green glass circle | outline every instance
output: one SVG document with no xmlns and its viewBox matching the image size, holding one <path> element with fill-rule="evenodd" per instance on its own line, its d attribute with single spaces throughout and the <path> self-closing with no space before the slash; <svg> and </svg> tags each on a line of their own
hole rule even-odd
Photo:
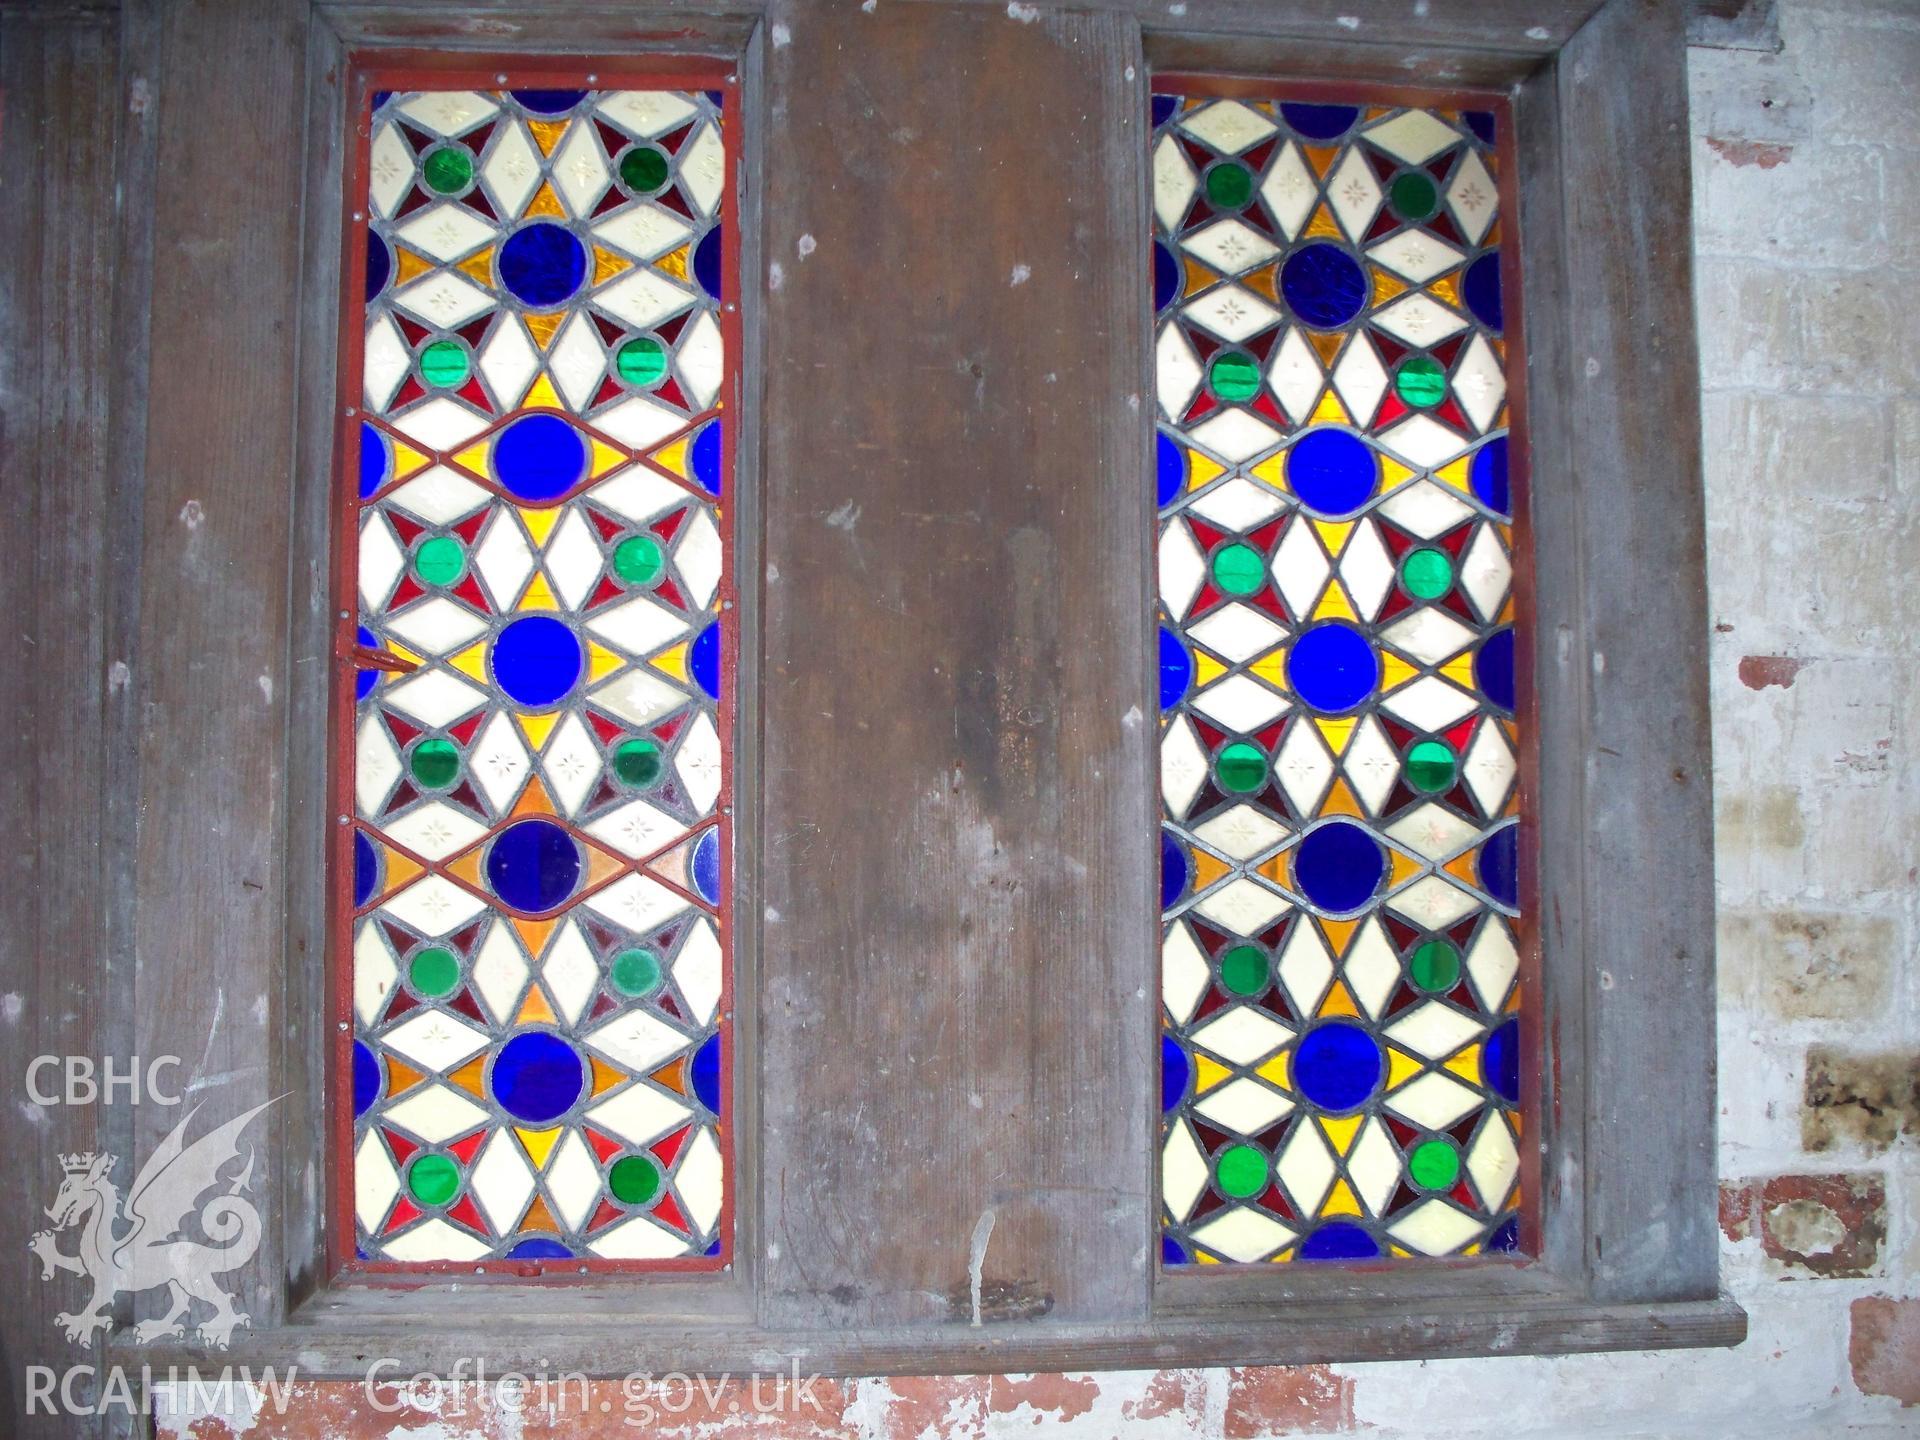
<svg viewBox="0 0 1920 1440">
<path fill-rule="evenodd" d="M 612 765 L 616 775 L 622 782 L 630 786 L 642 787 L 651 785 L 659 779 L 664 768 L 661 748 L 657 742 L 647 739 L 628 739 L 617 746 L 612 756 Z"/>
<path fill-rule="evenodd" d="M 1439 403 L 1444 397 L 1447 383 L 1444 368 L 1430 356 L 1413 356 L 1403 362 L 1395 375 L 1395 387 L 1400 398 L 1407 404 L 1416 408 L 1429 408 Z"/>
<path fill-rule="evenodd" d="M 1411 785 L 1425 794 L 1443 793 L 1453 785 L 1457 771 L 1456 758 L 1450 746 L 1438 740 L 1423 740 L 1413 745 L 1406 754 L 1405 775 Z"/>
<path fill-rule="evenodd" d="M 1433 1139 L 1421 1143 L 1412 1150 L 1408 1158 L 1408 1171 L 1415 1184 L 1426 1190 L 1440 1190 L 1450 1187 L 1458 1177 L 1460 1170 L 1460 1158 L 1456 1149 L 1445 1140 Z"/>
<path fill-rule="evenodd" d="M 1237 210 L 1245 206 L 1252 197 L 1254 185 L 1252 172 L 1243 164 L 1236 161 L 1227 161 L 1218 164 L 1208 171 L 1205 184 L 1209 203 L 1217 209 Z"/>
<path fill-rule="evenodd" d="M 415 552 L 413 564 L 416 575 L 424 584 L 439 587 L 455 584 L 466 571 L 466 548 L 456 539 L 450 536 L 432 536 L 421 542 Z"/>
<path fill-rule="evenodd" d="M 1438 205 L 1438 191 L 1433 179 L 1423 171 L 1408 171 L 1395 178 L 1390 187 L 1390 200 L 1395 211 L 1406 220 L 1417 222 L 1426 219 L 1434 213 Z"/>
<path fill-rule="evenodd" d="M 1460 958 L 1458 952 L 1450 942 L 1436 938 L 1424 942 L 1414 951 L 1409 964 L 1410 979 L 1417 988 L 1430 993 L 1440 993 L 1450 990 L 1457 983 L 1460 972 Z"/>
<path fill-rule="evenodd" d="M 636 947 L 621 952 L 613 958 L 608 975 L 613 986 L 623 994 L 632 997 L 649 995 L 659 988 L 662 981 L 662 968 L 659 960 L 651 951 Z"/>
<path fill-rule="evenodd" d="M 1265 786 L 1268 776 L 1268 762 L 1266 756 L 1254 745 L 1244 742 L 1235 742 L 1224 747 L 1216 758 L 1214 770 L 1216 779 L 1222 789 L 1237 794 L 1249 794 L 1257 792 Z"/>
<path fill-rule="evenodd" d="M 1231 402 L 1244 402 L 1251 399 L 1259 390 L 1260 376 L 1258 366 L 1252 357 L 1242 352 L 1228 351 L 1214 357 L 1209 370 L 1209 382 L 1213 391 L 1219 398 Z"/>
<path fill-rule="evenodd" d="M 1216 1163 L 1216 1178 L 1220 1188 L 1225 1194 L 1237 1198 L 1247 1198 L 1257 1194 L 1266 1186 L 1268 1175 L 1268 1163 L 1261 1151 L 1249 1145 L 1238 1144 L 1227 1147 L 1218 1157 Z"/>
<path fill-rule="evenodd" d="M 1452 560 L 1442 551 L 1428 546 L 1410 551 L 1401 562 L 1400 575 L 1403 584 L 1408 593 L 1422 599 L 1438 599 L 1452 587 L 1454 573 Z"/>
<path fill-rule="evenodd" d="M 1220 965 L 1221 983 L 1232 993 L 1245 997 L 1257 996 L 1265 990 L 1270 980 L 1271 971 L 1269 959 L 1257 946 L 1242 943 L 1229 949 L 1221 957 Z"/>
<path fill-rule="evenodd" d="M 669 172 L 669 164 L 666 154 L 650 146 L 638 145 L 626 151 L 618 164 L 621 178 L 628 188 L 636 193 L 651 194 L 661 189 L 666 183 Z"/>
<path fill-rule="evenodd" d="M 414 748 L 409 760 L 409 768 L 414 779 L 428 789 L 440 789 L 451 783 L 457 776 L 460 766 L 460 752 L 452 742 L 443 738 L 434 737 L 421 740 Z"/>
<path fill-rule="evenodd" d="M 471 373 L 471 363 L 467 351 L 456 341 L 442 339 L 430 343 L 420 352 L 419 367 L 422 379 L 429 385 L 439 388 L 450 388 L 463 384 Z"/>
<path fill-rule="evenodd" d="M 656 1165 L 645 1156 L 627 1155 L 615 1162 L 610 1169 L 608 1177 L 609 1188 L 617 1199 L 627 1205 L 643 1204 L 653 1199 L 660 1189 L 661 1175 Z"/>
<path fill-rule="evenodd" d="M 1213 556 L 1212 571 L 1215 580 L 1222 590 L 1237 596 L 1251 595 L 1261 589 L 1265 576 L 1265 564 L 1259 553 L 1243 543 L 1234 543 L 1223 548 Z"/>
<path fill-rule="evenodd" d="M 650 585 L 659 578 L 664 569 L 664 549 L 651 535 L 635 535 L 622 540 L 615 548 L 612 559 L 613 569 L 622 581 L 630 585 Z"/>
<path fill-rule="evenodd" d="M 452 195 L 462 192 L 471 184 L 474 173 L 474 163 L 471 154 L 462 147 L 450 145 L 431 150 L 423 163 L 422 174 L 428 187 L 439 194 Z"/>
<path fill-rule="evenodd" d="M 459 1169 L 449 1157 L 439 1154 L 423 1154 L 413 1160 L 407 1169 L 407 1186 L 413 1198 L 423 1205 L 431 1207 L 443 1205 L 457 1193 L 460 1185 Z"/>
<path fill-rule="evenodd" d="M 458 958 L 448 949 L 436 946 L 423 949 L 416 953 L 409 965 L 409 979 L 414 989 L 424 995 L 437 998 L 451 992 L 459 984 L 460 966 Z"/>
<path fill-rule="evenodd" d="M 615 355 L 615 367 L 621 379 L 631 385 L 646 387 L 656 386 L 666 374 L 668 366 L 667 351 L 658 340 L 644 336 L 631 339 L 621 345 Z"/>
</svg>

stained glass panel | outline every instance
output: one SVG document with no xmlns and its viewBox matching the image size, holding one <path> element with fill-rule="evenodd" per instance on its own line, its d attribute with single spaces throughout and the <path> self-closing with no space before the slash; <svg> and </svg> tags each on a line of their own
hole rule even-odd
<svg viewBox="0 0 1920 1440">
<path fill-rule="evenodd" d="M 1168 1265 L 1510 1253 L 1521 1247 L 1524 989 L 1513 579 L 1515 548 L 1496 116 L 1485 112 L 1186 93 L 1155 96 L 1152 141 L 1162 819 L 1162 1260 Z"/>
<path fill-rule="evenodd" d="M 343 1043 L 338 1084 L 353 1256 L 373 1266 L 719 1267 L 729 1252 L 728 1031 L 733 624 L 727 411 L 735 396 L 726 92 L 634 82 L 597 89 L 400 88 L 371 95 L 350 239 L 341 623 L 342 690 L 336 713 Z"/>
</svg>

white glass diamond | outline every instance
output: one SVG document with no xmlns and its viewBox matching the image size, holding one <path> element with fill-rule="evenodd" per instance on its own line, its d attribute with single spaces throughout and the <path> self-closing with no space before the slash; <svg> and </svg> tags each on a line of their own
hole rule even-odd
<svg viewBox="0 0 1920 1440">
<path fill-rule="evenodd" d="M 1181 238 L 1180 247 L 1223 274 L 1233 275 L 1266 263 L 1279 253 L 1278 247 L 1239 219 L 1222 219 Z"/>
<path fill-rule="evenodd" d="M 1409 110 L 1399 115 L 1369 127 L 1363 132 L 1368 139 L 1390 154 L 1410 165 L 1422 164 L 1461 139 L 1460 134 L 1428 111 Z"/>
</svg>

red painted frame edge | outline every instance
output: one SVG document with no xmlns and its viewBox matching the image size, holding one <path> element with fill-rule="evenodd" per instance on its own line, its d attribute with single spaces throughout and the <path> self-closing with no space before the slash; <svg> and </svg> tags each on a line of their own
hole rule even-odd
<svg viewBox="0 0 1920 1440">
<path fill-rule="evenodd" d="M 352 1193 L 354 1116 L 352 1112 L 352 767 L 345 762 L 354 731 L 354 608 L 337 608 L 357 596 L 357 535 L 348 533 L 349 498 L 358 503 L 354 469 L 364 353 L 365 202 L 371 140 L 371 97 L 378 90 L 556 88 L 688 89 L 721 92 L 729 154 L 720 212 L 736 221 L 722 229 L 722 273 L 727 292 L 739 297 L 740 209 L 745 167 L 738 65 L 721 57 L 662 54 L 637 67 L 629 56 L 602 70 L 555 57 L 487 55 L 484 65 L 468 54 L 383 50 L 353 51 L 346 57 L 341 259 L 334 441 L 329 479 L 330 597 L 333 603 L 327 707 L 327 795 L 334 820 L 328 848 L 326 960 L 329 1028 L 325 1072 L 325 1273 L 330 1281 L 423 1286 L 445 1277 L 582 1284 L 617 1277 L 730 1273 L 735 1255 L 740 1150 L 733 1122 L 741 1065 L 734 1046 L 735 904 L 733 810 L 738 734 L 739 615 L 733 519 L 738 502 L 739 422 L 722 429 L 722 474 L 734 493 L 714 505 L 725 561 L 715 600 L 722 626 L 722 673 L 731 679 L 715 709 L 722 742 L 722 783 L 711 824 L 721 832 L 726 860 L 716 917 L 722 953 L 722 987 L 715 1018 L 726 1079 L 718 1125 L 725 1163 L 718 1256 L 686 1256 L 655 1260 L 404 1262 L 358 1260 Z M 728 368 L 713 409 L 742 415 L 743 322 L 738 299 L 721 301 L 720 324 Z"/>
<path fill-rule="evenodd" d="M 1150 73 L 1147 94 L 1200 94 L 1219 98 L 1300 99 L 1308 102 L 1486 110 L 1495 115 L 1502 291 L 1509 298 L 1505 329 L 1513 535 L 1513 600 L 1517 626 L 1524 626 L 1535 611 L 1531 446 L 1527 422 L 1527 375 L 1519 231 L 1518 146 L 1509 91 L 1248 75 L 1175 69 Z M 1539 836 L 1530 819 L 1537 811 L 1540 731 L 1533 645 L 1516 645 L 1517 722 L 1521 725 L 1516 792 L 1522 843 L 1518 846 L 1521 894 L 1535 900 L 1514 922 L 1520 964 L 1515 983 L 1531 994 L 1534 1023 L 1520 1026 L 1522 1075 L 1532 1083 L 1521 1113 L 1521 1251 L 1515 1254 L 1383 1259 L 1324 1266 L 1331 1274 L 1381 1276 L 1442 1270 L 1480 1271 L 1538 1266 L 1544 1254 L 1541 1146 L 1538 1141 L 1545 1116 L 1544 974 L 1539 917 Z M 1155 1244 L 1153 1270 L 1157 1276 L 1268 1274 L 1272 1263 L 1164 1266 Z M 1154 1115 L 1148 1152 L 1155 1240 L 1163 1229 L 1158 1115 Z M 1156 1053 L 1163 1021 L 1156 997 L 1148 1053 Z M 1161 986 L 1161 945 L 1156 937 L 1154 952 L 1155 995 Z M 1556 1086 L 1551 1115 L 1558 1126 L 1560 1095 Z M 1148 420 L 1149 447 L 1158 421 Z M 1150 469 L 1151 447 L 1142 463 Z"/>
</svg>

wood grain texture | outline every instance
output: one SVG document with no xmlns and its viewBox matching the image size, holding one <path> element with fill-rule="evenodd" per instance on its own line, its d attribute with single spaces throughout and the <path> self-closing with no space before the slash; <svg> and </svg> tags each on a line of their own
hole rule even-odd
<svg viewBox="0 0 1920 1440">
<path fill-rule="evenodd" d="M 1106 1325 L 1050 1321 L 856 1329 L 814 1328 L 636 1327 L 548 1322 L 518 1325 L 511 1315 L 440 1323 L 399 1332 L 377 1323 L 334 1323 L 238 1332 L 230 1355 L 174 1346 L 153 1347 L 143 1357 L 152 1365 L 297 1363 L 303 1378 L 363 1377 L 372 1358 L 404 1356 L 401 1372 L 449 1373 L 456 1362 L 484 1360 L 489 1374 L 576 1369 L 591 1376 L 751 1373 L 844 1375 L 989 1374 L 1396 1359 L 1405 1360 L 1735 1345 L 1747 1334 L 1744 1313 L 1728 1300 L 1610 1306 L 1482 1298 L 1435 1303 L 1334 1304 L 1141 1324 Z"/>
<path fill-rule="evenodd" d="M 286 712 L 294 468 L 302 167 L 287 160 L 305 155 L 304 92 L 306 7 L 297 0 L 225 0 L 160 8 L 159 151 L 152 205 L 155 251 L 137 650 L 131 678 L 139 702 L 136 972 L 130 991 L 137 1054 L 180 1056 L 203 1111 L 195 1126 L 216 1124 L 273 1096 L 287 1037 L 286 934 Z M 253 1261 L 226 1278 L 240 1308 L 265 1324 L 281 1315 L 286 1284 L 281 1231 L 269 1224 Z M 281 1165 L 303 1172 L 318 1159 L 303 1130 L 284 1128 L 285 1105 L 255 1122 L 256 1178 L 277 1189 Z M 136 1152 L 142 1159 L 180 1118 L 176 1111 L 145 1106 L 137 1113 Z M 165 1298 L 158 1293 L 139 1302 L 136 1317 Z"/>
<path fill-rule="evenodd" d="M 1559 384 L 1567 398 L 1568 483 L 1578 491 L 1584 617 L 1572 637 L 1574 663 L 1588 666 L 1581 832 L 1585 837 L 1582 926 L 1587 964 L 1585 1204 L 1592 1292 L 1597 1300 L 1703 1299 L 1717 1292 L 1713 846 L 1699 382 L 1694 321 L 1684 7 L 1672 0 L 1613 0 L 1561 55 L 1558 65 L 1568 318 L 1566 368 L 1534 388 Z"/>
<path fill-rule="evenodd" d="M 1541 949 L 1539 1142 L 1547 1149 L 1540 1180 L 1541 1260 L 1547 1268 L 1584 1289 L 1586 1268 L 1584 1236 L 1586 996 L 1590 972 L 1586 939 L 1584 815 L 1587 767 L 1590 664 L 1582 636 L 1587 623 L 1585 514 L 1571 449 L 1569 327 L 1578 298 L 1569 292 L 1562 193 L 1563 141 L 1557 107 L 1558 71 L 1550 64 L 1517 89 L 1514 109 L 1519 158 L 1519 227 L 1522 267 L 1528 292 L 1526 385 L 1529 425 L 1525 494 L 1531 513 L 1531 645 L 1536 707 L 1535 835 L 1539 836 L 1536 920 Z"/>
<path fill-rule="evenodd" d="M 99 1058 L 106 1013 L 129 981 L 127 957 L 109 948 L 106 869 L 112 850 L 103 801 L 110 778 L 107 717 L 109 596 L 127 559 L 102 545 L 112 509 L 128 497 L 109 463 L 108 383 L 113 361 L 114 153 L 119 75 L 116 27 L 77 15 L 45 22 L 12 14 L 0 20 L 0 195 L 0 255 L 0 452 L 5 455 L 7 524 L 0 528 L 0 609 L 8 616 L 1 704 L 11 761 L 0 769 L 0 807 L 11 841 L 0 925 L 0 1059 L 9 1101 L 0 1112 L 12 1202 L 0 1209 L 0 1252 L 8 1256 L 9 1302 L 0 1323 L 0 1411 L 8 1434 L 26 1437 L 106 1434 L 103 1424 L 64 1415 L 27 1415 L 27 1366 L 65 1368 L 88 1358 L 55 1329 L 55 1312 L 84 1308 L 88 1286 L 70 1273 L 45 1284 L 24 1249 L 63 1179 L 59 1153 L 111 1148 L 106 1112 L 96 1105 L 42 1107 L 29 1098 L 29 1065 L 39 1055 Z M 53 1067 L 32 1077 L 41 1093 L 62 1093 L 62 1071 Z"/>
<path fill-rule="evenodd" d="M 767 160 L 764 976 L 765 1314 L 771 1325 L 969 1324 L 977 1277 L 982 1318 L 1124 1319 L 1144 1309 L 1151 885 L 1147 612 L 1140 368 L 1148 294 L 1132 190 L 1147 102 L 1130 23 L 1118 14 L 1044 14 L 1030 23 L 978 5 L 804 5 L 773 11 Z"/>
</svg>

